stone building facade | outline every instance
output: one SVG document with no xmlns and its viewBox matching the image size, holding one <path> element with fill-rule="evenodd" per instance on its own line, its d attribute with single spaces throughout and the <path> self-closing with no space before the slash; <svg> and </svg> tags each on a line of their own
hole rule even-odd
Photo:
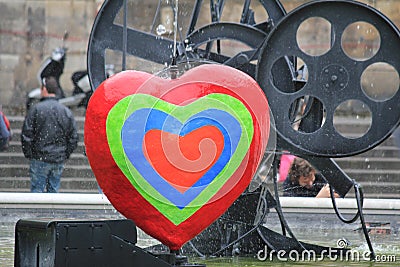
<svg viewBox="0 0 400 267">
<path fill-rule="evenodd" d="M 27 92 L 39 86 L 36 75 L 41 62 L 48 56 L 55 47 L 63 45 L 62 38 L 67 30 L 70 36 L 65 44 L 68 48 L 67 61 L 64 74 L 61 80 L 63 87 L 67 94 L 72 93 L 72 84 L 70 77 L 74 71 L 86 69 L 86 57 L 87 45 L 92 25 L 102 0 L 22 0 L 18 1 L 0 0 L 0 105 L 23 109 Z M 133 22 L 137 24 L 150 25 L 159 0 L 130 0 L 134 7 Z M 379 10 L 390 18 L 396 25 L 400 25 L 400 0 L 362 0 Z M 240 14 L 243 4 L 243 0 L 229 0 L 229 10 L 225 9 L 225 19 L 228 20 L 236 14 Z M 309 0 L 280 0 L 287 12 Z M 172 18 L 171 14 L 163 12 L 161 16 Z M 265 13 L 260 12 L 256 19 L 261 20 Z M 194 2 L 194 0 L 180 0 L 180 3 L 185 2 Z M 190 17 L 191 13 L 187 12 L 183 19 Z M 202 13 L 201 16 L 209 17 L 209 13 Z M 261 9 L 260 5 L 255 5 L 253 9 Z M 205 5 L 209 5 L 208 1 L 203 1 Z"/>
<path fill-rule="evenodd" d="M 61 83 L 67 88 L 72 88 L 72 84 L 69 78 L 73 70 L 86 69 L 86 52 L 88 39 L 97 10 L 98 0 L 45 0 L 28 0 L 20 1 L 0 0 L 0 105 L 18 107 L 24 105 L 27 92 L 39 86 L 36 75 L 42 61 L 51 54 L 53 48 L 64 45 L 62 41 L 65 31 L 69 32 L 69 38 L 66 44 L 68 48 L 67 61 L 65 73 L 62 77 Z"/>
</svg>

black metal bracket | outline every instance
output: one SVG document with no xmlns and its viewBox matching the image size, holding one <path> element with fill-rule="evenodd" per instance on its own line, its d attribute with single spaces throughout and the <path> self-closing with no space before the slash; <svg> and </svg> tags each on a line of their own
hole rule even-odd
<svg viewBox="0 0 400 267">
<path fill-rule="evenodd" d="M 17 221 L 15 232 L 15 267 L 26 266 L 52 266 L 56 267 L 103 266 L 127 266 L 170 267 L 175 266 L 196 267 L 206 267 L 202 264 L 190 264 L 187 258 L 176 253 L 167 251 L 155 253 L 151 253 L 137 246 L 137 234 L 135 224 L 130 220 L 57 220 L 35 219 L 25 219 Z"/>
</svg>

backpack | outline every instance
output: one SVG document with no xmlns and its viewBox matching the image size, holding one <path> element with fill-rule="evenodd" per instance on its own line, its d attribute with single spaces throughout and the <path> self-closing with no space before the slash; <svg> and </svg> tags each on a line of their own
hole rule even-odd
<svg viewBox="0 0 400 267">
<path fill-rule="evenodd" d="M 8 148 L 10 139 L 11 139 L 11 131 L 9 122 L 5 115 L 1 112 L 0 113 L 0 151 L 3 151 Z"/>
</svg>

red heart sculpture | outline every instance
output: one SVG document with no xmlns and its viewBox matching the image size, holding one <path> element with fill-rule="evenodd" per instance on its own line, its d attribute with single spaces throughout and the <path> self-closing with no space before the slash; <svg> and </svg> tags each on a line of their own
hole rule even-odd
<svg viewBox="0 0 400 267">
<path fill-rule="evenodd" d="M 143 72 L 127 71 L 118 74 L 103 82 L 91 97 L 86 113 L 85 130 L 85 142 L 87 155 L 92 169 L 101 188 L 115 208 L 122 214 L 135 222 L 137 226 L 173 250 L 176 250 L 203 230 L 224 213 L 227 209 L 248 186 L 260 162 L 268 140 L 269 130 L 269 111 L 266 98 L 259 86 L 251 77 L 240 71 L 226 66 L 209 64 L 196 67 L 177 79 L 165 80 Z M 179 137 L 176 133 L 153 128 L 143 134 L 143 143 L 136 146 L 146 152 L 144 157 L 155 172 L 164 176 L 164 181 L 177 187 L 182 195 L 188 193 L 197 182 L 212 168 L 220 162 L 221 155 L 227 155 L 233 159 L 239 151 L 243 154 L 233 169 L 228 167 L 223 170 L 231 175 L 224 180 L 219 176 L 203 187 L 213 189 L 211 197 L 198 207 L 193 206 L 193 212 L 189 212 L 179 221 L 174 221 L 173 214 L 179 217 L 181 212 L 185 212 L 186 207 L 173 208 L 175 213 L 164 214 L 161 209 L 168 208 L 170 204 L 164 201 L 156 205 L 151 201 L 159 201 L 157 197 L 148 196 L 139 183 L 143 182 L 147 184 L 150 180 L 137 179 L 136 170 L 132 170 L 132 177 L 127 177 L 128 166 L 118 164 L 120 155 L 112 151 L 124 151 L 113 146 L 114 142 L 123 144 L 126 132 L 109 134 L 113 129 L 107 126 L 107 120 L 116 107 L 121 107 L 123 102 L 129 97 L 147 95 L 160 100 L 164 106 L 173 105 L 188 109 L 181 113 L 189 111 L 202 101 L 207 104 L 222 98 L 221 107 L 225 105 L 224 101 L 232 101 L 246 108 L 253 125 L 243 124 L 252 129 L 248 146 L 241 145 L 242 136 L 237 146 L 234 141 L 227 143 L 226 134 L 221 132 L 231 124 L 218 129 L 218 124 L 199 127 Z M 202 137 L 211 140 L 212 144 L 204 144 L 204 151 L 211 153 L 211 157 L 201 157 L 201 152 L 193 150 L 192 143 L 199 149 Z M 241 122 L 241 111 L 227 108 L 228 111 L 220 112 Z M 181 151 L 182 155 L 175 156 L 162 150 L 165 145 Z M 193 170 L 190 164 L 199 159 L 200 164 Z M 168 171 L 174 171 L 180 178 L 169 176 Z M 193 172 L 189 175 L 184 176 L 185 167 Z M 227 145 L 231 146 L 232 154 L 224 150 Z M 125 139 L 129 141 L 129 130 Z M 156 191 L 157 187 L 153 186 L 150 190 Z M 163 138 L 174 140 L 170 143 Z M 200 103 L 197 107 L 202 112 Z M 212 187 L 221 182 L 219 187 Z"/>
</svg>

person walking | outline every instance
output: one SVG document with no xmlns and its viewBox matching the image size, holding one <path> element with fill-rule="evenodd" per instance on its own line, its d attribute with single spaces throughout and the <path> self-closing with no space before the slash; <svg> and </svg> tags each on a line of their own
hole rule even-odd
<svg viewBox="0 0 400 267">
<path fill-rule="evenodd" d="M 78 137 L 75 119 L 70 109 L 59 103 L 56 97 L 56 92 L 59 90 L 57 80 L 51 76 L 43 78 L 41 88 L 41 101 L 29 109 L 23 124 L 21 135 L 22 149 L 25 157 L 30 160 L 29 170 L 31 182 L 31 192 L 43 192 L 54 193 L 58 192 L 60 185 L 60 180 L 64 167 L 64 163 L 70 156 L 72 152 L 76 149 L 78 141 Z"/>
</svg>

